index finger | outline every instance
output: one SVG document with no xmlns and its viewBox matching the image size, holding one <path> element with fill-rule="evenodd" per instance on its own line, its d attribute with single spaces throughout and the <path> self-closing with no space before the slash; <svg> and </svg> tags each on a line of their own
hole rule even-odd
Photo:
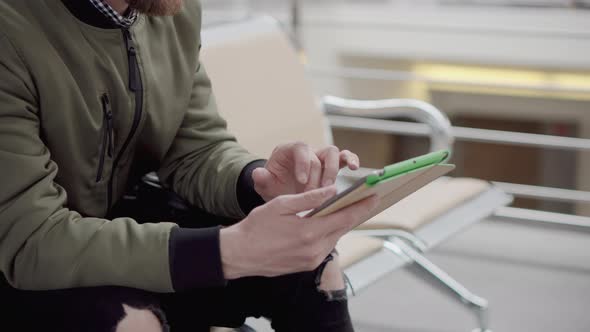
<svg viewBox="0 0 590 332">
<path fill-rule="evenodd" d="M 297 180 L 300 184 L 306 184 L 309 179 L 309 175 L 311 167 L 310 148 L 306 144 L 302 143 L 295 143 L 292 148 L 294 167 L 295 176 Z"/>
<path fill-rule="evenodd" d="M 347 150 L 344 150 L 340 152 L 340 168 L 348 166 L 351 170 L 357 170 L 360 166 L 359 158 L 358 155 Z"/>
<path fill-rule="evenodd" d="M 321 160 L 323 168 L 322 181 L 321 186 L 327 186 L 332 185 L 335 181 L 338 174 L 339 168 L 339 151 L 337 148 L 332 146 L 325 149 L 317 153 Z"/>
</svg>

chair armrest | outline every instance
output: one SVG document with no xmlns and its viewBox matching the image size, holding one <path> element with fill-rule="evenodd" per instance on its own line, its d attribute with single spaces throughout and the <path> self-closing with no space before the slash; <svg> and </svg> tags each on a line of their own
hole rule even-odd
<svg viewBox="0 0 590 332">
<path fill-rule="evenodd" d="M 431 151 L 446 149 L 451 150 L 454 140 L 451 123 L 446 115 L 431 104 L 419 100 L 409 99 L 358 100 L 347 99 L 331 96 L 324 96 L 322 100 L 323 107 L 328 115 L 332 115 L 383 119 L 402 118 L 407 118 L 428 125 L 430 130 Z"/>
</svg>

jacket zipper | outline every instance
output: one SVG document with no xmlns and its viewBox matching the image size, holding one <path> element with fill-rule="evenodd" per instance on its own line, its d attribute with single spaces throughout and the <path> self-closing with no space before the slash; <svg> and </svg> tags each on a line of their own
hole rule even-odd
<svg viewBox="0 0 590 332">
<path fill-rule="evenodd" d="M 130 91 L 135 94 L 135 108 L 132 126 L 130 131 L 114 161 L 108 187 L 107 206 L 109 210 L 112 204 L 112 200 L 114 176 L 119 163 L 137 130 L 141 119 L 143 107 L 143 85 L 137 58 L 137 53 L 134 40 L 129 30 L 124 28 L 122 31 L 125 43 L 127 56 L 128 60 L 129 74 L 128 78 Z"/>
<path fill-rule="evenodd" d="M 104 93 L 101 98 L 103 113 L 103 137 L 102 146 L 96 180 L 97 183 L 103 179 L 103 173 L 105 160 L 107 153 L 110 158 L 114 157 L 113 156 L 113 115 L 108 94 Z"/>
</svg>

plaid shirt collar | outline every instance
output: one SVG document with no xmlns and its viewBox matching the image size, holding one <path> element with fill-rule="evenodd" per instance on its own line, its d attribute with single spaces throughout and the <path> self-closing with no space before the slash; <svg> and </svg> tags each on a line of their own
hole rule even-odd
<svg viewBox="0 0 590 332">
<path fill-rule="evenodd" d="M 138 15 L 137 11 L 131 9 L 125 17 L 121 15 L 116 11 L 104 0 L 89 0 L 101 13 L 107 17 L 116 25 L 122 28 L 127 29 L 131 27 L 137 19 Z"/>
</svg>

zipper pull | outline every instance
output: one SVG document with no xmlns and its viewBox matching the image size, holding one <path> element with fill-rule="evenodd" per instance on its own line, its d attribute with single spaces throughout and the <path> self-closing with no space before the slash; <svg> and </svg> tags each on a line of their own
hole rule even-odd
<svg viewBox="0 0 590 332">
<path fill-rule="evenodd" d="M 107 136 L 107 152 L 109 157 L 112 158 L 113 156 L 113 115 L 112 110 L 109 99 L 107 94 L 104 94 L 102 99 L 103 103 L 103 108 L 106 126 Z"/>
<path fill-rule="evenodd" d="M 129 89 L 134 92 L 138 90 L 139 86 L 138 70 L 137 53 L 134 41 L 130 32 L 128 29 L 124 29 L 123 34 L 125 38 L 128 59 L 129 71 Z"/>
</svg>

